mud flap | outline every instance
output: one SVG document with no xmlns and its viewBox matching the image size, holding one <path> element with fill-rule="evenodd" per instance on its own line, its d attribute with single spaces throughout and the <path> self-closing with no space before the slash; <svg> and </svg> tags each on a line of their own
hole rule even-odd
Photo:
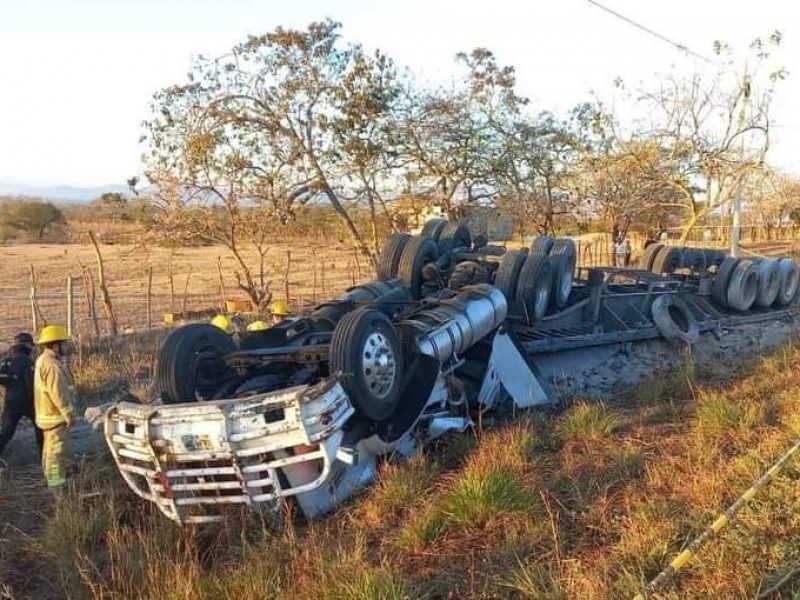
<svg viewBox="0 0 800 600">
<path fill-rule="evenodd" d="M 555 400 L 543 382 L 543 379 L 535 365 L 527 359 L 526 355 L 510 330 L 501 328 L 495 335 L 486 373 L 477 400 L 487 409 L 493 407 L 505 390 L 518 408 L 553 404 Z"/>
</svg>

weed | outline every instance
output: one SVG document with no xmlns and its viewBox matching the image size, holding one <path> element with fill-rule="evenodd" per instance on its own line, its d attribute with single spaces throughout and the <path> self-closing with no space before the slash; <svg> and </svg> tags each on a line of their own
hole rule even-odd
<svg viewBox="0 0 800 600">
<path fill-rule="evenodd" d="M 502 582 L 502 586 L 512 589 L 523 597 L 532 600 L 565 600 L 567 596 L 563 589 L 558 577 L 554 576 L 550 568 L 542 564 L 530 562 L 524 563 L 518 560 L 518 565 L 512 572 L 509 578 Z"/>
<path fill-rule="evenodd" d="M 595 440 L 607 437 L 614 433 L 622 423 L 621 418 L 615 413 L 609 410 L 602 402 L 581 402 L 570 408 L 557 425 L 557 433 L 562 441 L 572 441 Z"/>
</svg>

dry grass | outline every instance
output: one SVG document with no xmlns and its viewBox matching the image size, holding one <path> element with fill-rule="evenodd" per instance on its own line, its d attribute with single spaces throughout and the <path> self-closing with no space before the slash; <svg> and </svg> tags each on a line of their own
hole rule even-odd
<svg viewBox="0 0 800 600">
<path fill-rule="evenodd" d="M 800 431 L 799 346 L 791 344 L 765 357 L 718 372 L 688 367 L 657 377 L 609 405 L 578 403 L 555 417 L 532 414 L 474 437 L 461 435 L 402 464 L 384 465 L 379 481 L 360 497 L 320 523 L 306 525 L 289 515 L 278 529 L 254 515 L 223 527 L 180 529 L 169 522 L 152 507 L 130 495 L 102 453 L 82 465 L 75 498 L 65 508 L 55 509 L 33 470 L 13 465 L 6 473 L 1 491 L 0 577 L 12 598 L 181 599 L 333 598 L 338 599 L 472 598 L 601 599 L 629 598 L 762 473 L 785 450 Z M 795 460 L 728 528 L 701 548 L 697 561 L 661 589 L 662 598 L 751 598 L 800 564 L 800 501 L 796 489 L 800 468 Z M 86 362 L 91 373 L 80 373 L 88 389 L 96 389 L 109 374 L 134 371 L 147 353 Z M 785 585 L 782 598 L 799 597 L 800 582 Z"/>
</svg>

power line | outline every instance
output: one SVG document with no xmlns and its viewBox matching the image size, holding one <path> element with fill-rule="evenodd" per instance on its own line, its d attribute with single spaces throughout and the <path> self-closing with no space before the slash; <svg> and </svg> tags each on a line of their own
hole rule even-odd
<svg viewBox="0 0 800 600">
<path fill-rule="evenodd" d="M 679 50 L 702 60 L 708 63 L 716 66 L 715 62 L 693 51 L 686 46 L 670 39 L 639 23 L 601 4 L 595 0 L 588 0 L 589 3 L 598 7 L 612 15 L 655 37 L 673 46 Z"/>
</svg>

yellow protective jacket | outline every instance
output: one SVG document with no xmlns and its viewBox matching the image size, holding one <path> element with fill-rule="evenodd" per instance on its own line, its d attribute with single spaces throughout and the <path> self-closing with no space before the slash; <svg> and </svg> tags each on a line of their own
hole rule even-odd
<svg viewBox="0 0 800 600">
<path fill-rule="evenodd" d="M 43 430 L 48 430 L 66 424 L 74 413 L 75 397 L 75 389 L 71 374 L 52 349 L 45 349 L 36 361 L 34 376 L 34 394 L 35 416 L 36 425 Z"/>
</svg>

